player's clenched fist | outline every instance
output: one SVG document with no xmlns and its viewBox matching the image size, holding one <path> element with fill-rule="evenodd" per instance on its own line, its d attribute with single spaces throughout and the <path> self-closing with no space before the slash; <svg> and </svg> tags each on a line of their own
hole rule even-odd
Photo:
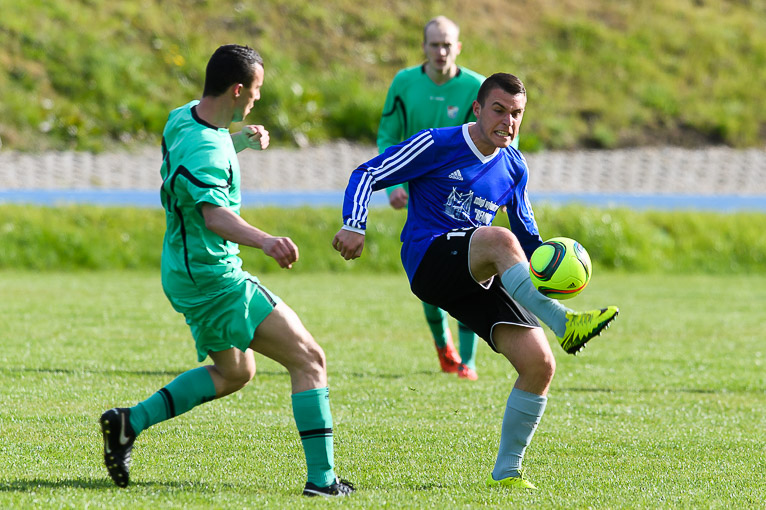
<svg viewBox="0 0 766 510">
<path fill-rule="evenodd" d="M 392 208 L 398 210 L 406 207 L 408 202 L 408 195 L 407 191 L 403 188 L 399 187 L 392 190 L 389 196 L 389 202 Z"/>
<path fill-rule="evenodd" d="M 290 238 L 286 237 L 269 237 L 263 244 L 262 249 L 265 254 L 273 258 L 279 264 L 281 268 L 292 268 L 292 264 L 298 260 L 299 256 L 298 248 Z"/>
<path fill-rule="evenodd" d="M 339 252 L 344 259 L 349 260 L 357 258 L 361 256 L 364 247 L 365 235 L 345 229 L 342 229 L 334 236 L 332 244 L 335 250 Z"/>
<path fill-rule="evenodd" d="M 269 132 L 261 125 L 247 125 L 242 128 L 242 133 L 246 141 L 247 147 L 256 150 L 265 150 L 269 144 Z"/>
</svg>

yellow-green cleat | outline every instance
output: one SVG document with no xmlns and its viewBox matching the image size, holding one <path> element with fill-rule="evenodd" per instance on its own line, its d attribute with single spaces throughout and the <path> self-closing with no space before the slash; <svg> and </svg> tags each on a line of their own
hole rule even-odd
<svg viewBox="0 0 766 510">
<path fill-rule="evenodd" d="M 495 480 L 490 472 L 487 481 L 487 487 L 503 487 L 513 489 L 536 490 L 536 486 L 522 476 L 516 477 L 510 477 L 499 480 Z"/>
<path fill-rule="evenodd" d="M 566 312 L 567 320 L 565 333 L 563 337 L 557 337 L 557 339 L 564 350 L 570 354 L 576 354 L 583 348 L 586 343 L 606 329 L 618 314 L 620 310 L 615 306 L 611 306 L 599 310 L 584 312 Z"/>
</svg>

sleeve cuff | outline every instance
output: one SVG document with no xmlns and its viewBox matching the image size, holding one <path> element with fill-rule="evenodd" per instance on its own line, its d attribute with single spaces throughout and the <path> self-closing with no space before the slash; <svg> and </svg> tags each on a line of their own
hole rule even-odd
<svg viewBox="0 0 766 510">
<path fill-rule="evenodd" d="M 365 230 L 363 229 L 352 227 L 347 225 L 343 225 L 341 230 L 346 230 L 354 232 L 360 234 L 365 235 Z"/>
</svg>

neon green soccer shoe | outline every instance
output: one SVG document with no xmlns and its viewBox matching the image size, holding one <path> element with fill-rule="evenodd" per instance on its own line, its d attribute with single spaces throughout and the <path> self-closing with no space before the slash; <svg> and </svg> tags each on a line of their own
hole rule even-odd
<svg viewBox="0 0 766 510">
<path fill-rule="evenodd" d="M 567 320 L 565 333 L 563 337 L 557 337 L 560 344 L 565 351 L 570 354 L 576 354 L 583 348 L 586 343 L 606 329 L 618 314 L 620 310 L 615 306 L 611 306 L 599 310 L 584 312 L 566 312 Z"/>
<path fill-rule="evenodd" d="M 487 481 L 487 487 L 502 487 L 514 489 L 537 490 L 536 486 L 522 476 L 516 477 L 510 477 L 499 480 L 495 480 L 490 472 Z"/>
</svg>

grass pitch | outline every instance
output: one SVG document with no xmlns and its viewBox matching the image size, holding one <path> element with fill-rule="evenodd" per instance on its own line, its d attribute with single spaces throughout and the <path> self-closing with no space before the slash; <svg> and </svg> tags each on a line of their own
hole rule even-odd
<svg viewBox="0 0 766 510">
<path fill-rule="evenodd" d="M 617 303 L 622 312 L 612 327 L 575 358 L 554 346 L 558 364 L 547 410 L 524 462 L 531 480 L 541 489 L 531 494 L 487 489 L 483 483 L 494 462 L 504 405 L 516 375 L 506 361 L 481 342 L 476 359 L 480 380 L 471 383 L 440 373 L 420 307 L 402 275 L 272 274 L 262 280 L 294 308 L 327 352 L 335 432 L 337 473 L 358 485 L 358 493 L 341 501 L 316 501 L 300 497 L 306 467 L 290 409 L 288 373 L 277 364 L 257 355 L 258 375 L 244 390 L 145 431 L 136 442 L 130 488 L 115 488 L 102 465 L 98 416 L 110 406 L 128 406 L 150 395 L 179 373 L 197 365 L 188 329 L 163 296 L 158 274 L 139 272 L 57 273 L 0 272 L 0 508 L 308 508 L 336 506 L 347 508 L 472 508 L 476 507 L 601 508 L 763 508 L 766 500 L 766 374 L 765 369 L 766 277 L 596 274 L 588 290 L 568 303 L 579 309 Z"/>
</svg>

